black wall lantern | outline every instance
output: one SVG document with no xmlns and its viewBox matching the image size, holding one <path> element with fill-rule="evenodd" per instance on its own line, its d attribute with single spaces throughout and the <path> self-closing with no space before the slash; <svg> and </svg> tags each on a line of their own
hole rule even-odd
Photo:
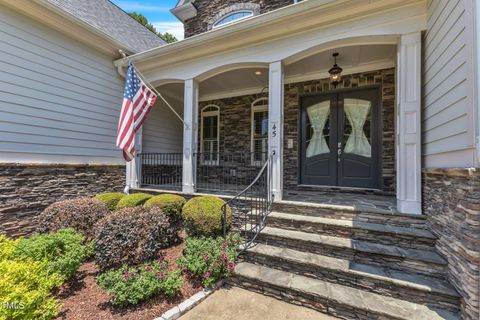
<svg viewBox="0 0 480 320">
<path fill-rule="evenodd" d="M 330 81 L 332 85 L 333 85 L 335 89 L 340 82 L 341 78 L 341 74 L 343 70 L 343 69 L 338 66 L 337 63 L 337 58 L 339 55 L 339 53 L 335 53 L 331 56 L 333 56 L 335 60 L 333 67 L 329 70 L 330 77 Z"/>
</svg>

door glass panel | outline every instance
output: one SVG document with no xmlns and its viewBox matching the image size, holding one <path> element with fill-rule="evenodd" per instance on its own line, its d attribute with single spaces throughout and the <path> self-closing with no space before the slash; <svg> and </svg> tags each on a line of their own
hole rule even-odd
<svg viewBox="0 0 480 320">
<path fill-rule="evenodd" d="M 345 98 L 344 103 L 345 120 L 344 139 L 343 143 L 345 146 L 344 153 L 356 154 L 365 157 L 371 158 L 372 154 L 371 142 L 372 109 L 372 105 L 371 101 L 360 99 Z"/>
<path fill-rule="evenodd" d="M 329 139 L 330 137 L 330 101 L 324 101 L 317 104 L 307 107 L 306 147 L 307 145 L 306 154 L 307 157 L 311 157 L 322 154 L 330 153 Z"/>
</svg>

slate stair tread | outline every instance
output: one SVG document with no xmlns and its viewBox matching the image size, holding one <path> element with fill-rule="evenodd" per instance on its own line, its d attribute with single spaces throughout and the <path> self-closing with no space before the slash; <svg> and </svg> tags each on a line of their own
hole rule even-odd
<svg viewBox="0 0 480 320">
<path fill-rule="evenodd" d="M 248 252 L 269 257 L 279 258 L 283 260 L 312 266 L 321 269 L 326 269 L 333 272 L 337 271 L 352 274 L 350 275 L 376 279 L 391 283 L 395 285 L 414 289 L 425 292 L 430 292 L 458 298 L 460 296 L 447 281 L 432 277 L 403 271 L 393 270 L 388 268 L 377 266 L 353 262 L 346 259 L 337 258 L 311 253 L 299 251 L 292 249 L 262 244 L 258 244 L 252 248 L 248 249 Z"/>
<path fill-rule="evenodd" d="M 354 288 L 324 281 L 270 268 L 245 262 L 238 264 L 234 272 L 235 275 L 260 283 L 294 291 L 299 293 L 318 297 L 326 301 L 330 304 L 334 304 L 348 306 L 353 309 L 376 314 L 390 318 L 394 315 L 397 319 L 414 320 L 454 320 L 459 319 L 457 314 L 441 309 L 431 309 L 426 306 L 361 290 Z"/>
<path fill-rule="evenodd" d="M 397 235 L 401 235 L 426 238 L 431 239 L 435 239 L 435 236 L 430 231 L 423 229 L 403 227 L 398 226 L 358 221 L 354 221 L 350 219 L 336 219 L 296 214 L 277 212 L 274 211 L 270 213 L 268 217 L 271 218 L 301 222 L 328 225 L 336 227 L 341 227 L 358 229 L 362 229 L 370 231 L 389 233 Z"/>
<path fill-rule="evenodd" d="M 337 247 L 341 250 L 343 248 L 351 249 L 360 252 L 364 252 L 399 257 L 419 261 L 432 263 L 440 265 L 446 265 L 446 261 L 438 254 L 434 251 L 417 249 L 409 249 L 396 246 L 376 243 L 360 240 L 338 237 L 322 235 L 278 228 L 269 227 L 265 227 L 262 231 L 260 235 L 273 236 L 288 239 L 318 243 L 316 244 Z M 248 224 L 245 228 L 248 230 L 252 227 Z"/>
</svg>

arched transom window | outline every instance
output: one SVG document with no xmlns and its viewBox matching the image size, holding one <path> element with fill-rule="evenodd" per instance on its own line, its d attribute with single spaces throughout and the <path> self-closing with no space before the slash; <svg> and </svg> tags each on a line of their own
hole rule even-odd
<svg viewBox="0 0 480 320">
<path fill-rule="evenodd" d="M 242 10 L 240 11 L 236 11 L 228 14 L 222 17 L 217 21 L 213 24 L 213 28 L 214 28 L 226 25 L 249 17 L 254 15 L 253 11 L 249 10 Z"/>
</svg>

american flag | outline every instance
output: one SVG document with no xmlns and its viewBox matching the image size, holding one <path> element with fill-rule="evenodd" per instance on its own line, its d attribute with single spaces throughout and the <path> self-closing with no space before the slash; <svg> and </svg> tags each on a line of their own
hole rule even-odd
<svg viewBox="0 0 480 320">
<path fill-rule="evenodd" d="M 135 133 L 139 130 L 152 107 L 157 97 L 140 78 L 137 74 L 132 63 L 129 62 L 129 66 L 127 71 L 125 85 L 123 103 L 118 127 L 117 138 L 117 147 L 123 150 L 123 156 L 127 162 L 133 159 L 135 152 Z"/>
</svg>

